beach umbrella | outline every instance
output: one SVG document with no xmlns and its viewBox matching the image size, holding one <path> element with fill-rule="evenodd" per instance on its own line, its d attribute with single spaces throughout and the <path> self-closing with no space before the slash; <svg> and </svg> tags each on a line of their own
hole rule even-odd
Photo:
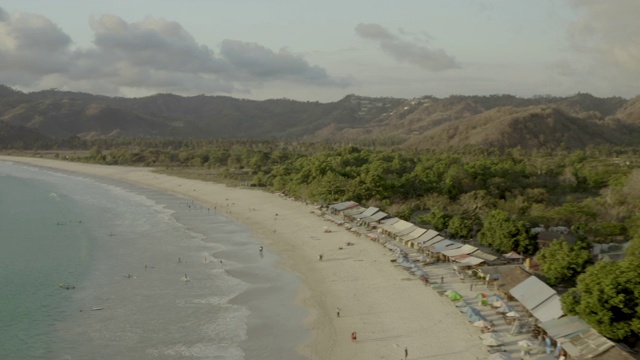
<svg viewBox="0 0 640 360">
<path fill-rule="evenodd" d="M 487 295 L 483 293 L 479 293 L 476 297 L 478 299 L 486 299 L 487 297 Z"/>
<path fill-rule="evenodd" d="M 524 339 L 526 340 L 521 340 L 517 342 L 517 345 L 525 348 L 533 346 L 533 343 L 531 341 Z"/>
<path fill-rule="evenodd" d="M 444 293 L 446 297 L 447 296 L 448 296 L 454 293 L 458 293 L 454 290 L 448 289 L 450 290 L 448 290 Z"/>
<path fill-rule="evenodd" d="M 494 294 L 487 299 L 488 301 L 493 303 L 494 302 L 502 301 L 504 300 L 501 296 Z"/>
<path fill-rule="evenodd" d="M 474 315 L 472 315 L 468 317 L 470 322 L 473 323 L 475 323 L 479 321 L 486 320 L 485 318 L 480 315 L 472 314 Z"/>
<path fill-rule="evenodd" d="M 504 343 L 501 339 L 497 338 L 490 338 L 482 341 L 483 344 L 489 346 L 499 346 L 503 344 Z"/>
<path fill-rule="evenodd" d="M 481 316 L 481 313 L 476 308 L 472 307 L 467 307 L 467 309 L 465 309 L 464 314 L 470 317 L 473 315 Z"/>
<path fill-rule="evenodd" d="M 454 292 L 448 295 L 448 297 L 449 299 L 455 301 L 464 299 L 463 298 L 463 296 L 456 292 Z"/>
<path fill-rule="evenodd" d="M 468 303 L 466 301 L 462 300 L 458 302 L 455 305 L 455 306 L 460 308 L 467 307 L 468 305 Z"/>
<path fill-rule="evenodd" d="M 487 328 L 491 327 L 491 323 L 485 320 L 479 320 L 481 321 L 474 322 L 473 325 L 474 326 L 482 328 Z"/>
<path fill-rule="evenodd" d="M 497 313 L 501 313 L 504 314 L 509 313 L 514 311 L 510 306 L 506 305 L 503 306 L 497 309 L 496 310 Z"/>
<path fill-rule="evenodd" d="M 466 314 L 469 310 L 470 308 L 466 306 L 464 307 L 462 307 L 458 309 L 461 312 Z"/>
<path fill-rule="evenodd" d="M 510 311 L 512 312 L 506 313 L 507 318 L 508 317 L 520 317 L 520 316 L 517 312 L 513 311 Z"/>
</svg>

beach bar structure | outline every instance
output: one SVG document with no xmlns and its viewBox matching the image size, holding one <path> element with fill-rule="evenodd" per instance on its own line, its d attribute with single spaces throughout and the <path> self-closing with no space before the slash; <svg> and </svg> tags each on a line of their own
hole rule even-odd
<svg viewBox="0 0 640 360">
<path fill-rule="evenodd" d="M 478 250 L 479 249 L 471 245 L 466 244 L 457 248 L 445 250 L 441 252 L 445 261 L 450 262 L 451 262 L 455 261 L 454 257 L 461 255 L 468 255 Z"/>
<path fill-rule="evenodd" d="M 554 319 L 558 319 L 564 315 L 560 299 L 556 291 L 554 290 L 541 280 L 534 276 L 531 276 L 510 290 L 511 295 L 523 305 L 538 321 L 543 322 Z"/>
<path fill-rule="evenodd" d="M 411 233 L 416 230 L 420 229 L 417 225 L 413 224 L 411 226 L 401 230 L 394 233 L 394 239 L 399 242 L 406 245 L 406 244 L 403 239 L 403 237 Z"/>
<path fill-rule="evenodd" d="M 366 210 L 367 209 L 363 207 L 358 205 L 356 206 L 342 211 L 342 214 L 345 219 L 349 221 L 353 221 L 355 216 L 356 216 L 365 212 Z"/>
<path fill-rule="evenodd" d="M 408 228 L 414 225 L 412 223 L 396 218 L 398 220 L 391 222 L 385 222 L 381 224 L 380 229 L 382 229 L 383 234 L 392 238 L 395 238 L 395 234 L 398 232 Z"/>
<path fill-rule="evenodd" d="M 448 239 L 444 239 L 426 247 L 426 253 L 432 258 L 436 258 L 440 261 L 446 261 L 442 253 L 443 251 L 455 249 L 463 246 L 463 244 L 458 242 L 449 240 Z"/>
<path fill-rule="evenodd" d="M 372 215 L 359 219 L 358 221 L 361 226 L 366 226 L 364 227 L 370 228 L 379 226 L 381 221 L 390 217 L 389 216 L 388 214 L 382 211 L 377 211 Z"/>
<path fill-rule="evenodd" d="M 416 248 L 423 248 L 427 242 L 434 238 L 435 237 L 440 235 L 437 231 L 430 229 L 429 229 L 412 242 L 418 247 Z"/>
<path fill-rule="evenodd" d="M 350 209 L 360 205 L 358 203 L 354 201 L 346 201 L 340 203 L 329 205 L 328 209 L 329 209 L 330 214 L 335 215 L 341 213 L 346 210 Z"/>
<path fill-rule="evenodd" d="M 498 278 L 495 281 L 495 290 L 500 294 L 509 300 L 516 300 L 511 294 L 511 290 L 517 286 L 525 280 L 533 275 L 521 266 L 517 265 L 516 266 L 512 266 L 508 272 L 504 274 L 500 274 Z M 495 274 L 495 269 L 493 271 Z M 482 270 L 485 271 L 489 270 Z"/>
<path fill-rule="evenodd" d="M 543 322 L 538 325 L 544 332 L 548 336 L 557 342 L 557 343 L 567 354 L 570 359 L 585 359 L 630 360 L 634 358 L 631 355 L 620 349 L 614 343 L 598 333 L 583 320 L 576 316 L 567 316 L 558 319 L 554 319 Z"/>
<path fill-rule="evenodd" d="M 419 228 L 417 228 L 410 233 L 401 237 L 404 244 L 411 248 L 418 249 L 418 247 L 415 241 L 417 239 L 423 234 L 427 232 L 427 229 Z"/>
<path fill-rule="evenodd" d="M 369 206 L 366 210 L 359 214 L 353 215 L 353 221 L 357 221 L 361 219 L 363 219 L 372 215 L 378 212 L 381 209 L 377 209 L 379 208 L 373 206 Z"/>
<path fill-rule="evenodd" d="M 385 235 L 387 231 L 386 229 L 388 229 L 395 223 L 402 220 L 399 219 L 401 218 L 395 217 L 389 217 L 391 218 L 384 219 L 380 221 L 380 225 L 378 227 L 378 232 L 384 235 Z"/>
</svg>

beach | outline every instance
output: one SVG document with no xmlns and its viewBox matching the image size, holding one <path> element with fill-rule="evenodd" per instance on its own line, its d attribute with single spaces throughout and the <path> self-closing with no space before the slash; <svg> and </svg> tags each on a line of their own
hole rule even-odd
<svg viewBox="0 0 640 360">
<path fill-rule="evenodd" d="M 305 320 L 305 326 L 311 330 L 311 337 L 299 345 L 299 353 L 311 359 L 404 359 L 406 347 L 409 359 L 481 359 L 487 357 L 488 352 L 479 337 L 480 331 L 469 323 L 448 300 L 390 261 L 394 256 L 380 244 L 370 240 L 365 236 L 357 237 L 351 232 L 317 215 L 313 206 L 287 199 L 279 195 L 248 188 L 232 188 L 225 185 L 158 174 L 147 168 L 95 165 L 37 158 L 1 156 L 0 159 L 113 179 L 189 198 L 248 227 L 256 237 L 262 241 L 265 248 L 281 257 L 280 266 L 298 276 L 302 284 L 297 292 L 296 302 L 312 314 Z M 353 331 L 358 334 L 355 342 L 350 338 Z M 445 274 L 445 285 L 450 277 Z M 249 337 L 262 335 L 248 333 Z M 345 246 L 350 241 L 354 246 Z"/>
</svg>

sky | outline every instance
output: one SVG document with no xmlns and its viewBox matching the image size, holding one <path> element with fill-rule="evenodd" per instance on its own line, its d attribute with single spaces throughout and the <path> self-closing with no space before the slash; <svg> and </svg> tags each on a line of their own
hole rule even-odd
<svg viewBox="0 0 640 360">
<path fill-rule="evenodd" d="M 631 98 L 640 93 L 640 0 L 315 0 L 4 0 L 0 5 L 0 83 L 25 92 L 56 88 L 112 96 L 138 97 L 161 93 L 172 93 L 185 96 L 218 95 L 257 100 L 285 98 L 303 101 L 333 102 L 351 94 L 376 97 L 414 98 L 428 96 L 511 94 L 522 97 L 543 95 L 568 96 L 581 92 L 601 97 L 616 96 Z"/>
</svg>

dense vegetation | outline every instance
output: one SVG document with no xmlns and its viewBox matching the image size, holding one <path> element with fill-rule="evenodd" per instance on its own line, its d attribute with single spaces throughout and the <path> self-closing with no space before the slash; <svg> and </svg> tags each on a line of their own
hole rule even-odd
<svg viewBox="0 0 640 360">
<path fill-rule="evenodd" d="M 155 166 L 161 169 L 199 169 L 200 177 L 242 182 L 310 201 L 325 203 L 353 200 L 369 206 L 376 206 L 387 212 L 413 222 L 422 222 L 455 238 L 474 239 L 501 252 L 516 251 L 531 256 L 536 255 L 549 284 L 572 288 L 562 297 L 566 312 L 580 315 L 600 332 L 613 339 L 630 341 L 640 334 L 640 262 L 638 258 L 640 249 L 640 148 L 590 148 L 574 151 L 534 151 L 469 148 L 445 151 L 380 150 L 349 146 L 339 147 L 301 142 L 279 143 L 264 141 L 198 141 L 121 139 L 80 141 L 87 151 L 81 155 L 66 154 L 74 160 L 106 164 Z M 622 243 L 630 240 L 628 256 L 621 262 L 599 262 L 594 265 L 589 250 L 591 243 Z M 561 226 L 569 228 L 574 239 L 561 239 L 551 242 L 549 247 L 540 250 L 531 228 Z"/>
</svg>

